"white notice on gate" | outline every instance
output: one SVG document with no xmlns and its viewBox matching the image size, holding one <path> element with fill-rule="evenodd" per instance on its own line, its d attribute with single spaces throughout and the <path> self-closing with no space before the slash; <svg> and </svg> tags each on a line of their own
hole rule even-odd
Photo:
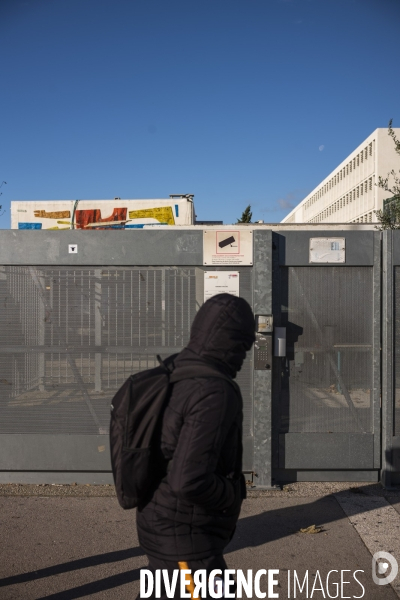
<svg viewBox="0 0 400 600">
<path fill-rule="evenodd" d="M 228 293 L 238 297 L 239 295 L 239 272 L 235 271 L 206 271 L 204 274 L 204 301 L 208 300 L 211 297 L 220 293 Z"/>
<path fill-rule="evenodd" d="M 203 235 L 203 265 L 223 265 L 227 266 L 244 265 L 253 265 L 253 231 L 242 227 L 242 229 L 204 230 Z"/>
<path fill-rule="evenodd" d="M 309 263 L 345 263 L 345 238 L 330 238 L 322 237 L 320 238 L 310 238 L 309 251 Z"/>
</svg>

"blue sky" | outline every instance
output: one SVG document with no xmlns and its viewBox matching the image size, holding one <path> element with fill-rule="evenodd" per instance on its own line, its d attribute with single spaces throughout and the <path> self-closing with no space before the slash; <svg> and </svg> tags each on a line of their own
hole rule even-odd
<svg viewBox="0 0 400 600">
<path fill-rule="evenodd" d="M 277 223 L 338 164 L 377 127 L 386 127 L 390 118 L 400 127 L 400 1 L 392 0 L 0 0 L 1 85 L 0 90 L 0 177 L 3 211 L 0 228 L 10 227 L 10 200 L 138 198 L 167 198 L 170 193 L 194 193 L 197 218 L 234 223 L 248 204 L 252 204 L 253 218 Z"/>
</svg>

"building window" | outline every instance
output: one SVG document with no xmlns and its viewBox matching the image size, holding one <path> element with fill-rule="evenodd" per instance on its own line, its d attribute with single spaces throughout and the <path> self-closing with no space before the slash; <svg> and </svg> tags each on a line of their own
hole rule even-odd
<svg viewBox="0 0 400 600">
<path fill-rule="evenodd" d="M 369 181 L 369 190 L 372 190 L 372 178 L 370 178 Z"/>
<path fill-rule="evenodd" d="M 353 161 L 353 171 L 355 169 L 356 165 L 356 158 L 354 158 Z"/>
<path fill-rule="evenodd" d="M 359 166 L 359 156 L 358 154 L 356 158 L 357 160 L 357 166 Z"/>
<path fill-rule="evenodd" d="M 366 180 L 364 184 L 364 190 L 366 194 L 368 190 L 368 183 Z"/>
<path fill-rule="evenodd" d="M 359 198 L 359 187 L 357 186 L 356 190 L 357 194 L 357 198 Z"/>
<path fill-rule="evenodd" d="M 369 145 L 369 155 L 372 156 L 372 141 Z M 372 214 L 371 212 L 370 214 Z"/>
<path fill-rule="evenodd" d="M 351 160 L 349 164 L 350 174 L 352 171 L 352 161 Z"/>
</svg>

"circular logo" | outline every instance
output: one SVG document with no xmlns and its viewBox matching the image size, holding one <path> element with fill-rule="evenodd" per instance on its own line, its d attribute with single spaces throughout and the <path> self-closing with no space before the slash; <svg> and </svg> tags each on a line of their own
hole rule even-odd
<svg viewBox="0 0 400 600">
<path fill-rule="evenodd" d="M 396 560 L 389 552 L 379 551 L 374 554 L 372 558 L 372 576 L 374 583 L 381 586 L 386 585 L 392 582 L 396 577 L 398 573 L 398 564 Z M 388 573 L 385 577 L 382 577 L 386 573 Z M 391 568 L 389 573 L 388 572 L 390 566 Z M 383 558 L 385 562 L 382 561 Z"/>
</svg>

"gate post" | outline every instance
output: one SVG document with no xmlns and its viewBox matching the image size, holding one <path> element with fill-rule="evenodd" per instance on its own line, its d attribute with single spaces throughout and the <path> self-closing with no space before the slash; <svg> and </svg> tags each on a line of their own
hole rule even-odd
<svg viewBox="0 0 400 600">
<path fill-rule="evenodd" d="M 271 389 L 271 381 L 272 369 L 267 370 L 254 370 L 254 471 L 257 476 L 254 482 L 259 489 L 271 488 L 272 470 L 272 465 L 271 461 L 272 449 Z M 255 314 L 272 314 L 272 231 L 265 229 L 255 229 L 253 242 L 254 246 L 254 286 L 253 305 Z"/>
<path fill-rule="evenodd" d="M 393 383 L 393 334 L 395 324 L 393 318 L 394 314 L 393 297 L 394 287 L 393 283 L 392 234 L 392 230 L 387 230 L 383 232 L 383 246 L 382 250 L 383 274 L 382 331 L 382 453 L 381 482 L 384 487 L 387 488 L 392 486 L 392 474 L 393 470 L 392 457 L 392 445 L 394 432 L 393 413 L 393 400 L 394 396 Z"/>
</svg>

